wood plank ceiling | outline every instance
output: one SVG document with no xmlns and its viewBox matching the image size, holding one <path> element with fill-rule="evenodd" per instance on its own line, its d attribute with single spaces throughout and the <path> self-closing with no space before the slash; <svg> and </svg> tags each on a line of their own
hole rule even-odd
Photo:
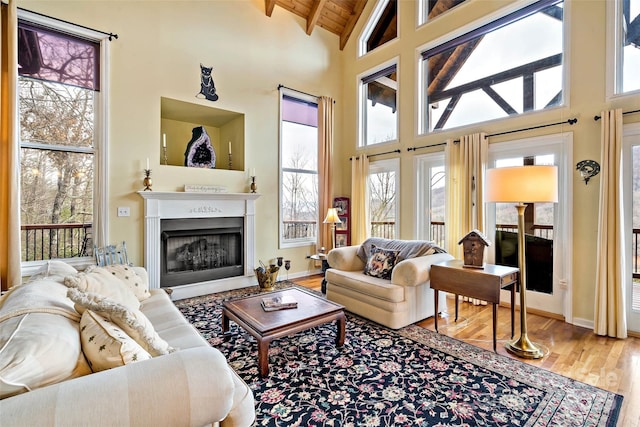
<svg viewBox="0 0 640 427">
<path fill-rule="evenodd" d="M 306 19 L 306 33 L 310 35 L 315 27 L 318 26 L 339 36 L 340 40 L 339 49 L 343 50 L 368 0 L 265 0 L 265 11 L 267 16 L 271 16 L 274 8 L 277 5 L 288 11 Z"/>
</svg>

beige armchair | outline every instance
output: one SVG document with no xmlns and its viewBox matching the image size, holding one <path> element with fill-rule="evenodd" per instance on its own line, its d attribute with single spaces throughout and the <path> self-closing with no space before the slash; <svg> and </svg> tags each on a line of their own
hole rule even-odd
<svg viewBox="0 0 640 427">
<path fill-rule="evenodd" d="M 393 329 L 397 329 L 435 315 L 433 290 L 429 287 L 429 272 L 432 264 L 454 259 L 449 253 L 436 253 L 403 259 L 394 266 L 390 280 L 369 276 L 364 273 L 365 263 L 358 255 L 360 245 L 333 249 L 328 255 L 329 268 L 326 273 L 328 299 L 345 306 L 347 310 Z"/>
</svg>

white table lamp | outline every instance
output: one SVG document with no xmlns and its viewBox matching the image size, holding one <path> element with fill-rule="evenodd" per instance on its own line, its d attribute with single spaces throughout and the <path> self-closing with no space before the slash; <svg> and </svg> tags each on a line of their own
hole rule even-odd
<svg viewBox="0 0 640 427">
<path fill-rule="evenodd" d="M 341 221 L 338 215 L 337 210 L 336 208 L 329 208 L 323 223 L 327 224 L 331 224 L 332 238 L 332 248 L 335 248 L 335 236 L 336 224 L 341 223 Z"/>
</svg>

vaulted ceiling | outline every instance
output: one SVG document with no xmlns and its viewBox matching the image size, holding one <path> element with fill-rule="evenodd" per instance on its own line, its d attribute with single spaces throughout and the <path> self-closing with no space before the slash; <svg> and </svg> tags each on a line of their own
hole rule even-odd
<svg viewBox="0 0 640 427">
<path fill-rule="evenodd" d="M 276 5 L 305 19 L 306 21 L 306 33 L 310 35 L 316 26 L 318 26 L 339 36 L 340 50 L 344 48 L 368 0 L 265 0 L 265 11 L 267 16 L 271 16 Z"/>
</svg>

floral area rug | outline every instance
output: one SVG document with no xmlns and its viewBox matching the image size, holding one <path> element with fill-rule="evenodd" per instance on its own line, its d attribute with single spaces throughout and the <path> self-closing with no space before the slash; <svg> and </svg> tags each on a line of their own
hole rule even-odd
<svg viewBox="0 0 640 427">
<path fill-rule="evenodd" d="M 261 378 L 258 372 L 256 340 L 231 320 L 232 339 L 225 342 L 222 337 L 221 306 L 223 300 L 260 292 L 258 286 L 178 301 L 176 305 L 209 342 L 226 356 L 230 365 L 253 389 L 256 404 L 258 426 L 615 426 L 622 402 L 621 396 L 479 348 L 416 326 L 411 326 L 394 331 L 347 312 L 346 340 L 342 348 L 335 347 L 336 326 L 335 322 L 272 341 L 269 350 L 269 377 Z M 291 283 L 279 282 L 278 287 L 295 286 Z"/>
</svg>

